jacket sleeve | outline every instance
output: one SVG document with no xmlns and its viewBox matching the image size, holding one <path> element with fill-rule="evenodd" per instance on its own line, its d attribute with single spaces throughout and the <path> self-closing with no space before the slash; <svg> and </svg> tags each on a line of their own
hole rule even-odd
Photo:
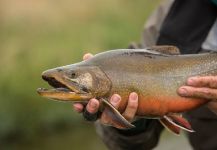
<svg viewBox="0 0 217 150">
<path fill-rule="evenodd" d="M 139 150 L 150 150 L 154 148 L 158 143 L 159 139 L 159 137 L 163 129 L 163 126 L 157 121 L 159 120 L 144 119 L 140 119 L 132 123 L 137 127 L 132 129 L 127 130 L 123 130 L 117 129 L 113 127 L 103 125 L 98 122 L 96 122 L 96 126 L 97 132 L 109 150 L 130 150 L 134 149 Z"/>
</svg>

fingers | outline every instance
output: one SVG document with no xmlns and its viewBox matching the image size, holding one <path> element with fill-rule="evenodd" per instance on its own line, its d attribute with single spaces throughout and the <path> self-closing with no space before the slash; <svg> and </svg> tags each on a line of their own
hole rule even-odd
<svg viewBox="0 0 217 150">
<path fill-rule="evenodd" d="M 138 104 L 138 97 L 137 93 L 133 92 L 134 93 L 131 93 L 129 97 L 128 104 L 123 114 L 123 115 L 128 121 L 132 121 L 135 116 L 136 112 L 137 112 Z"/>
<path fill-rule="evenodd" d="M 127 120 L 131 122 L 134 118 L 137 111 L 138 105 L 138 94 L 134 92 L 130 94 L 129 97 L 128 103 L 126 108 L 123 114 L 122 114 Z M 117 110 L 119 106 L 121 101 L 121 97 L 119 95 L 115 94 L 111 97 L 110 102 Z M 101 120 L 100 120 L 102 124 L 107 124 L 112 125 L 113 123 L 112 118 L 109 118 L 111 117 L 107 115 L 106 110 L 102 113 Z"/>
<path fill-rule="evenodd" d="M 183 86 L 178 89 L 178 94 L 180 94 L 182 96 L 190 97 L 203 98 L 212 100 L 216 100 L 217 98 L 217 89 L 213 89 L 204 87 L 198 88 L 199 87 Z"/>
<path fill-rule="evenodd" d="M 100 105 L 99 101 L 95 99 L 91 99 L 86 106 L 86 108 L 84 111 L 84 107 L 82 104 L 78 103 L 76 103 L 73 105 L 75 110 L 78 112 L 84 112 L 83 114 L 86 119 L 90 121 L 94 119 L 96 120 L 97 119 L 96 116 L 98 115 L 96 115 L 99 109 L 99 105 Z M 135 116 L 135 115 L 137 111 L 138 105 L 138 95 L 134 92 L 129 95 L 129 98 L 127 106 L 123 114 L 122 114 L 127 120 L 131 122 Z M 106 124 L 111 125 L 113 124 L 112 118 L 108 115 L 108 111 L 105 109 L 102 114 L 100 120 L 102 124 Z M 118 94 L 114 94 L 109 101 L 117 110 L 120 106 L 121 98 Z"/>
<path fill-rule="evenodd" d="M 187 85 L 193 86 L 196 87 L 204 87 L 217 88 L 217 76 L 199 76 L 201 77 L 197 76 L 199 77 L 192 77 L 187 80 Z"/>
<path fill-rule="evenodd" d="M 111 97 L 110 102 L 117 110 L 119 106 L 121 101 L 121 97 L 117 94 L 115 94 Z M 104 112 L 102 114 L 100 121 L 102 124 L 108 124 L 112 125 L 112 120 L 107 114 L 105 109 Z"/>
<path fill-rule="evenodd" d="M 212 100 L 216 100 L 217 98 L 217 76 L 198 76 L 196 77 L 190 77 L 187 81 L 187 86 L 182 86 L 182 87 L 178 89 L 178 94 L 182 95 L 180 96 L 194 97 L 199 98 L 203 98 Z"/>
<path fill-rule="evenodd" d="M 79 113 L 83 112 L 84 106 L 82 104 L 78 103 L 74 103 L 73 106 L 74 110 Z"/>
<path fill-rule="evenodd" d="M 94 56 L 90 53 L 86 53 L 83 57 L 83 60 L 86 60 L 91 58 L 92 57 Z"/>
<path fill-rule="evenodd" d="M 88 103 L 86 107 L 86 109 L 89 113 L 93 114 L 97 112 L 99 108 L 99 101 L 95 99 L 91 99 Z M 84 105 L 80 103 L 74 103 L 73 106 L 74 110 L 79 113 L 83 112 L 84 108 Z"/>
<path fill-rule="evenodd" d="M 88 103 L 86 107 L 86 109 L 90 114 L 94 114 L 98 111 L 99 107 L 99 101 L 95 99 L 91 99 Z"/>
<path fill-rule="evenodd" d="M 74 110 L 78 112 L 78 113 L 82 113 L 83 111 L 83 116 L 85 120 L 90 121 L 96 121 L 98 118 L 100 114 L 98 113 L 99 105 L 100 105 L 98 100 L 94 99 L 91 99 L 86 106 L 86 107 L 87 108 L 83 108 L 85 107 L 83 104 L 79 103 L 77 103 L 73 104 Z"/>
<path fill-rule="evenodd" d="M 94 99 L 91 99 L 88 103 L 86 107 L 86 108 L 83 113 L 83 118 L 84 116 L 85 120 L 90 121 L 96 121 L 98 119 L 99 115 L 98 111 L 99 107 L 99 105 L 100 105 L 98 100 Z"/>
</svg>

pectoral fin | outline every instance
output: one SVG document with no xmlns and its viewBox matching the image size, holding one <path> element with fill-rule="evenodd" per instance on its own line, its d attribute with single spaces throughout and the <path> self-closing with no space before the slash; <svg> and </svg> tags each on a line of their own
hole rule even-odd
<svg viewBox="0 0 217 150">
<path fill-rule="evenodd" d="M 190 132 L 194 132 L 194 131 L 188 121 L 184 118 L 183 117 L 176 114 L 172 114 L 164 116 L 164 120 L 165 119 L 169 122 L 175 126 L 176 126 L 186 131 Z"/>
<path fill-rule="evenodd" d="M 111 125 L 113 126 L 120 129 L 127 129 L 134 128 L 135 126 L 125 119 L 120 113 L 114 106 L 104 99 L 102 99 L 102 101 L 104 105 L 105 109 L 104 111 L 108 117 L 109 116 L 112 120 L 113 124 Z"/>
</svg>

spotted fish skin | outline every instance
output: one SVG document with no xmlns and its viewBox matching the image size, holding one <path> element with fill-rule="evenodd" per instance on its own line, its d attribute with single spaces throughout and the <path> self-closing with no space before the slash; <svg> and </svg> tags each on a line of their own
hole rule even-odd
<svg viewBox="0 0 217 150">
<path fill-rule="evenodd" d="M 197 99 L 180 97 L 177 93 L 177 90 L 180 86 L 185 84 L 187 78 L 193 76 L 213 75 L 217 75 L 217 54 L 215 53 L 194 54 L 188 55 L 168 55 L 153 51 L 141 49 L 134 50 L 128 49 L 122 50 L 117 50 L 105 52 L 97 55 L 91 59 L 84 62 L 84 65 L 96 65 L 103 70 L 112 82 L 112 88 L 110 92 L 110 96 L 115 93 L 120 94 L 122 98 L 122 102 L 120 108 L 121 113 L 125 109 L 128 99 L 128 95 L 132 92 L 137 92 L 139 95 L 139 107 L 137 115 L 141 116 L 154 117 L 162 116 L 168 113 L 178 113 L 190 110 L 195 108 L 207 102 L 207 100 L 201 99 Z"/>
<path fill-rule="evenodd" d="M 155 119 L 159 119 L 161 123 L 175 134 L 179 134 L 181 128 L 189 132 L 194 132 L 187 120 L 178 115 L 177 114 L 192 110 L 210 101 L 206 99 L 190 98 L 182 97 L 177 94 L 177 89 L 186 83 L 187 78 L 194 76 L 217 75 L 217 53 L 209 53 L 185 55 L 180 55 L 176 48 L 169 46 L 153 46 L 155 47 L 144 49 L 121 49 L 108 51 L 98 54 L 87 60 L 78 63 L 47 70 L 41 75 L 46 81 L 56 89 L 51 90 L 39 89 L 38 92 L 41 96 L 54 99 L 61 101 L 82 102 L 87 102 L 92 98 L 96 98 L 100 100 L 105 107 L 101 111 L 105 110 L 113 121 L 113 126 L 120 128 L 130 128 L 135 127 L 120 114 L 126 109 L 129 94 L 132 92 L 138 93 L 139 99 L 139 103 L 136 116 Z M 119 94 L 122 99 L 118 110 L 115 109 L 108 101 L 114 93 Z"/>
</svg>

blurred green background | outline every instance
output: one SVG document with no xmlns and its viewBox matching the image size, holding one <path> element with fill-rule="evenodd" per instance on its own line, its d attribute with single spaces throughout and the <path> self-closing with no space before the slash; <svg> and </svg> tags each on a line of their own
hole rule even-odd
<svg viewBox="0 0 217 150">
<path fill-rule="evenodd" d="M 146 0 L 60 0 L 0 0 L 0 149 L 42 149 L 51 149 L 55 150 L 60 149 L 66 150 L 71 149 L 76 149 L 81 150 L 85 149 L 92 150 L 99 149 L 101 150 L 106 149 L 96 134 L 94 128 L 91 123 L 86 123 L 81 116 L 72 110 L 71 104 L 64 103 L 60 103 L 42 98 L 35 92 L 38 87 L 45 87 L 48 85 L 42 81 L 40 75 L 42 71 L 54 67 L 74 63 L 80 61 L 84 53 L 89 52 L 95 54 L 101 51 L 120 48 L 126 48 L 131 41 L 139 42 L 145 21 L 160 1 L 161 0 Z"/>
</svg>

